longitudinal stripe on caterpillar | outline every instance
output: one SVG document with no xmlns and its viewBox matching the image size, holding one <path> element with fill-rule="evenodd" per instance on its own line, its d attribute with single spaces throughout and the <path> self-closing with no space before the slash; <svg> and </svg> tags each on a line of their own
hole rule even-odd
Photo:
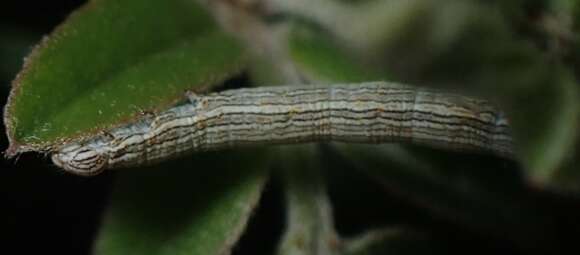
<svg viewBox="0 0 580 255">
<path fill-rule="evenodd" d="M 71 173 L 83 175 L 94 175 L 107 168 L 139 165 L 157 161 L 187 152 L 215 149 L 252 144 L 272 144 L 329 141 L 373 143 L 396 142 L 406 142 L 430 145 L 453 150 L 471 150 L 482 151 L 508 157 L 512 156 L 512 142 L 507 121 L 503 114 L 486 101 L 457 95 L 384 82 L 373 82 L 358 85 L 283 87 L 267 87 L 232 90 L 200 96 L 190 96 L 188 103 L 176 106 L 151 118 L 145 118 L 125 126 L 110 130 L 106 134 L 68 143 L 53 151 L 53 162 Z"/>
</svg>

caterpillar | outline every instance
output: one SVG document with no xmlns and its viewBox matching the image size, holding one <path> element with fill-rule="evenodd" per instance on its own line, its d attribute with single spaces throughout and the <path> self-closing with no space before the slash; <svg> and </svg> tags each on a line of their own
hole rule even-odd
<svg viewBox="0 0 580 255">
<path fill-rule="evenodd" d="M 245 145 L 263 145 L 331 141 L 335 142 L 378 143 L 402 142 L 427 145 L 452 150 L 468 150 L 490 153 L 505 157 L 512 157 L 513 151 L 508 122 L 504 114 L 487 101 L 449 93 L 386 82 L 369 82 L 360 84 L 346 84 L 331 86 L 299 86 L 244 88 L 202 95 L 188 94 L 183 103 L 151 117 L 146 117 L 120 127 L 109 130 L 93 137 L 71 141 L 52 150 L 52 160 L 58 166 L 71 173 L 87 176 L 95 175 L 106 169 L 137 166 L 159 161 L 189 152 L 212 150 Z"/>
</svg>

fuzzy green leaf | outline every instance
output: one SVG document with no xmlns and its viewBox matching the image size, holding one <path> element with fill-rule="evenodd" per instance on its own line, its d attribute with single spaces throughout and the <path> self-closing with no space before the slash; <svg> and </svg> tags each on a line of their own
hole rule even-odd
<svg viewBox="0 0 580 255">
<path fill-rule="evenodd" d="M 197 154 L 190 159 L 178 160 L 146 169 L 127 170 L 120 173 L 113 192 L 111 205 L 105 217 L 95 248 L 96 254 L 198 254 L 202 255 L 227 254 L 238 239 L 245 227 L 253 209 L 257 203 L 267 174 L 263 160 L 258 160 L 261 153 L 251 151 L 244 153 L 223 152 Z"/>
<path fill-rule="evenodd" d="M 199 90 L 223 80 L 239 70 L 243 58 L 241 49 L 233 39 L 219 32 L 212 20 L 195 1 L 180 0 L 160 1 L 148 1 L 130 0 L 125 1 L 93 0 L 73 14 L 49 36 L 38 45 L 27 59 L 25 66 L 14 82 L 5 117 L 7 131 L 11 141 L 8 155 L 30 150 L 43 150 L 63 140 L 89 134 L 116 125 L 133 117 L 143 110 L 154 111 L 166 107 L 182 97 L 184 92 L 189 89 Z"/>
</svg>

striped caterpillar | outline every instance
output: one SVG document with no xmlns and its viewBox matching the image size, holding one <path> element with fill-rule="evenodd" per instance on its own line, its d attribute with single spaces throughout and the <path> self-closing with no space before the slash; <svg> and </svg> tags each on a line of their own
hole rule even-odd
<svg viewBox="0 0 580 255">
<path fill-rule="evenodd" d="M 467 150 L 487 152 L 506 157 L 512 157 L 512 143 L 507 121 L 503 114 L 486 101 L 458 95 L 385 82 L 370 82 L 356 85 L 269 87 L 238 89 L 204 95 L 188 95 L 188 101 L 152 117 L 144 118 L 93 137 L 67 143 L 52 151 L 52 159 L 55 164 L 74 174 L 91 176 L 110 168 L 137 166 L 166 159 L 183 153 L 224 148 L 245 145 L 260 145 L 331 141 L 365 143 L 403 142 L 428 145 L 453 150 Z"/>
</svg>

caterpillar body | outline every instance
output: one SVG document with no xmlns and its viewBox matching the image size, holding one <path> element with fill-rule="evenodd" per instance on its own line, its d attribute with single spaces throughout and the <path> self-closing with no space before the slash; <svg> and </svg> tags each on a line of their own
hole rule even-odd
<svg viewBox="0 0 580 255">
<path fill-rule="evenodd" d="M 373 143 L 403 142 L 428 145 L 453 150 L 472 150 L 486 152 L 508 157 L 512 157 L 512 141 L 507 120 L 501 112 L 487 101 L 458 95 L 387 82 L 370 82 L 357 85 L 267 87 L 238 89 L 204 95 L 188 95 L 187 102 L 160 113 L 153 117 L 145 118 L 90 138 L 70 142 L 59 147 L 52 152 L 52 159 L 55 164 L 72 173 L 86 176 L 93 175 L 110 168 L 137 166 L 170 158 L 183 153 L 247 145 L 282 144 L 327 141 Z"/>
</svg>

